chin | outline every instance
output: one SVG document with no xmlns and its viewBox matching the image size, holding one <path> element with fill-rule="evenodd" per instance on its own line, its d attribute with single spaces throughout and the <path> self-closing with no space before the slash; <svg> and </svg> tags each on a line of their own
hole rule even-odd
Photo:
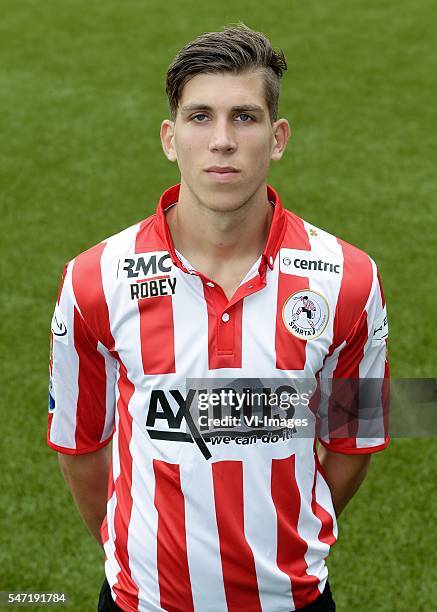
<svg viewBox="0 0 437 612">
<path fill-rule="evenodd" d="M 198 192 L 198 196 L 203 205 L 210 210 L 218 212 L 230 211 L 238 210 L 248 199 L 242 192 L 241 188 L 238 189 L 234 186 L 226 185 L 224 190 L 222 187 L 202 190 L 202 193 Z"/>
</svg>

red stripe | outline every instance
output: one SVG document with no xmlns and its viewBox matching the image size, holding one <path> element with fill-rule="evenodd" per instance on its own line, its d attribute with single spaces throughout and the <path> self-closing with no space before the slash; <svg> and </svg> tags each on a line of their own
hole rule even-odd
<svg viewBox="0 0 437 612">
<path fill-rule="evenodd" d="M 157 280 L 170 278 L 170 276 L 169 274 L 165 274 L 167 275 L 155 276 L 154 276 L 150 278 L 138 279 L 134 282 L 139 283 L 143 283 L 148 282 L 153 280 Z"/>
<path fill-rule="evenodd" d="M 108 489 L 108 500 L 111 498 L 115 490 L 114 480 L 113 475 L 113 466 L 112 461 L 111 459 L 111 464 L 109 472 Z"/>
<path fill-rule="evenodd" d="M 334 347 L 339 346 L 348 336 L 358 321 L 365 308 L 373 283 L 373 272 L 370 258 L 363 252 L 349 244 L 339 239 L 336 239 L 342 248 L 343 256 L 343 274 L 336 309 L 334 321 L 334 336 L 333 341 Z"/>
<path fill-rule="evenodd" d="M 117 581 L 113 588 L 116 598 L 116 603 L 121 607 L 125 606 L 130 610 L 138 610 L 138 587 L 132 579 L 128 551 L 128 531 L 131 518 L 132 506 L 132 456 L 130 450 L 130 444 L 132 436 L 132 417 L 128 409 L 129 402 L 134 392 L 134 386 L 128 378 L 126 368 L 120 359 L 119 379 L 118 383 L 119 395 L 118 406 L 119 416 L 118 443 L 120 467 L 120 474 L 114 484 L 117 502 L 114 515 L 115 547 L 115 557 L 121 569 L 117 575 Z"/>
<path fill-rule="evenodd" d="M 75 444 L 76 450 L 91 450 L 100 444 L 105 424 L 106 410 L 106 380 L 105 361 L 103 357 L 97 350 L 97 341 L 90 333 L 76 307 L 74 307 L 74 343 L 78 358 L 78 393 L 76 417 Z"/>
<path fill-rule="evenodd" d="M 312 501 L 311 505 L 313 513 L 321 522 L 321 526 L 318 538 L 320 541 L 330 546 L 332 546 L 336 541 L 334 534 L 334 523 L 333 518 L 330 513 L 323 508 L 318 502 L 316 496 L 317 476 L 319 471 L 326 482 L 326 479 L 323 474 L 321 465 L 316 450 L 315 455 L 316 466 L 312 492 Z"/>
<path fill-rule="evenodd" d="M 158 577 L 160 592 L 160 601 L 162 608 L 171 612 L 177 612 L 183 610 L 189 612 L 194 610 L 187 554 L 184 498 L 181 487 L 179 466 L 155 459 L 153 465 L 155 476 L 155 497 L 154 502 L 158 513 L 157 552 Z"/>
<path fill-rule="evenodd" d="M 105 544 L 109 539 L 109 534 L 107 518 L 107 514 L 106 513 L 100 529 L 102 544 Z M 111 499 L 115 489 L 114 488 L 113 471 L 112 460 L 109 471 L 108 485 L 107 500 Z M 107 558 L 105 554 L 105 559 Z"/>
<path fill-rule="evenodd" d="M 222 289 L 216 286 L 213 289 L 204 283 L 203 287 L 205 299 L 207 305 L 208 323 L 208 366 L 210 370 L 222 368 L 242 368 L 242 324 L 243 298 L 227 308 L 229 302 Z M 230 318 L 227 322 L 223 322 L 221 318 L 224 312 L 228 313 Z"/>
<path fill-rule="evenodd" d="M 101 271 L 101 257 L 105 247 L 105 243 L 100 243 L 80 255 L 75 259 L 72 271 L 72 286 L 79 310 L 74 306 L 74 341 L 79 363 L 78 382 L 78 394 L 76 420 L 76 449 L 84 451 L 98 448 L 105 424 L 106 408 L 106 379 L 105 360 L 97 349 L 99 341 L 111 350 L 114 344 L 109 325 L 109 314 L 103 287 Z"/>
<path fill-rule="evenodd" d="M 100 530 L 102 544 L 104 544 L 109 540 L 109 536 L 107 520 L 107 515 L 105 515 L 104 519 L 101 525 Z"/>
<path fill-rule="evenodd" d="M 137 301 L 140 319 L 140 339 L 143 370 L 145 375 L 175 373 L 176 369 L 175 364 L 174 324 L 172 296 L 159 296 L 152 298 L 142 298 Z M 137 234 L 135 246 L 135 253 L 142 253 L 166 250 L 156 231 L 153 216 L 142 223 Z"/>
<path fill-rule="evenodd" d="M 243 304 L 243 299 L 232 308 L 232 312 L 234 327 L 234 351 L 235 359 L 234 364 L 227 367 L 242 368 L 242 326 Z"/>
<path fill-rule="evenodd" d="M 364 348 L 369 336 L 368 329 L 367 312 L 363 310 L 355 327 L 346 341 L 346 344 L 340 352 L 337 364 L 333 374 L 334 378 L 359 378 L 359 367 L 364 355 Z"/>
<path fill-rule="evenodd" d="M 333 374 L 332 391 L 329 399 L 328 414 L 328 427 L 331 444 L 335 445 L 334 450 L 356 448 L 356 439 L 359 423 L 359 367 L 364 355 L 364 347 L 368 339 L 368 331 L 367 314 L 364 310 L 353 333 L 340 353 L 337 364 Z"/>
<path fill-rule="evenodd" d="M 138 305 L 140 316 L 140 328 L 141 350 L 143 370 L 146 375 L 176 373 L 175 360 L 174 333 L 174 328 L 172 296 L 160 296 L 152 299 L 144 298 L 138 300 Z"/>
<path fill-rule="evenodd" d="M 144 253 L 156 251 L 166 251 L 167 247 L 156 230 L 156 225 L 158 222 L 156 215 L 151 215 L 141 223 L 136 237 L 135 248 L 135 253 Z"/>
<path fill-rule="evenodd" d="M 283 307 L 288 298 L 297 291 L 309 288 L 309 282 L 308 278 L 296 276 L 279 271 L 278 284 L 275 342 L 276 354 L 276 368 L 284 370 L 303 370 L 305 365 L 306 357 L 306 340 L 298 338 L 288 331 L 286 324 L 283 319 Z M 302 220 L 291 213 L 287 211 L 287 215 L 288 223 L 283 242 L 283 247 L 302 250 L 311 250 L 310 242 Z"/>
<path fill-rule="evenodd" d="M 100 243 L 77 257 L 74 263 L 72 274 L 72 280 L 73 290 L 80 312 L 88 327 L 97 339 L 111 351 L 114 349 L 114 341 L 110 330 L 109 315 L 108 308 L 102 282 L 101 259 L 106 243 Z"/>
<path fill-rule="evenodd" d="M 301 498 L 295 475 L 295 455 L 283 459 L 272 459 L 272 480 L 271 485 L 272 497 L 277 513 L 277 529 L 278 533 L 277 550 L 277 565 L 290 579 L 295 608 L 300 608 L 307 605 L 317 598 L 320 594 L 318 587 L 320 581 L 317 577 L 307 573 L 307 564 L 304 557 L 308 549 L 308 543 L 299 535 L 297 526 L 301 507 Z"/>
<path fill-rule="evenodd" d="M 113 496 L 115 489 L 114 485 L 112 460 L 109 471 L 108 488 L 107 499 L 109 500 Z M 106 514 L 101 526 L 102 544 L 109 540 L 109 536 L 107 520 L 107 514 Z"/>
<path fill-rule="evenodd" d="M 346 341 L 345 347 L 341 350 L 336 367 L 333 373 L 333 379 L 332 390 L 328 410 L 328 424 L 329 434 L 333 436 L 328 445 L 334 450 L 356 450 L 356 441 L 355 437 L 358 429 L 358 413 L 359 401 L 358 392 L 359 366 L 364 354 L 364 347 L 368 337 L 366 305 L 370 294 L 373 282 L 373 271 L 371 261 L 367 254 L 353 246 L 337 238 L 342 249 L 343 255 L 343 275 L 335 312 L 333 341 L 329 353 Z"/>
<path fill-rule="evenodd" d="M 129 448 L 132 435 L 132 417 L 129 412 L 128 405 L 134 391 L 134 386 L 128 378 L 126 369 L 114 349 L 114 341 L 110 328 L 109 313 L 103 289 L 100 261 L 105 245 L 99 244 L 76 258 L 73 270 L 73 288 L 80 311 L 87 322 L 87 331 L 91 326 L 96 337 L 112 351 L 114 356 L 120 362 L 118 383 L 119 395 L 117 406 L 119 413 L 118 443 L 120 466 L 120 475 L 114 484 L 117 502 L 114 515 L 115 545 L 115 557 L 121 569 L 117 576 L 117 582 L 112 589 L 116 595 L 116 602 L 130 610 L 138 610 L 138 588 L 131 576 L 127 546 L 129 525 L 132 507 L 132 458 Z"/>
<path fill-rule="evenodd" d="M 261 610 L 254 559 L 252 551 L 246 539 L 244 529 L 243 467 L 241 461 L 221 461 L 212 464 L 215 506 L 226 600 L 229 612 L 244 611 L 256 612 Z"/>
<path fill-rule="evenodd" d="M 314 514 L 321 522 L 321 528 L 318 537 L 319 540 L 327 545 L 332 546 L 336 541 L 333 531 L 333 520 L 331 515 L 314 499 L 312 505 L 312 509 Z"/>
<path fill-rule="evenodd" d="M 391 437 L 387 436 L 382 444 L 374 446 L 362 447 L 351 447 L 346 439 L 344 446 L 332 446 L 332 441 L 330 444 L 326 444 L 322 439 L 320 442 L 326 449 L 345 454 L 368 454 L 378 452 L 384 450 L 388 445 Z"/>
<path fill-rule="evenodd" d="M 50 439 L 52 422 L 53 418 L 53 413 L 48 413 L 48 424 L 46 437 L 46 441 L 49 446 L 52 444 Z"/>
</svg>

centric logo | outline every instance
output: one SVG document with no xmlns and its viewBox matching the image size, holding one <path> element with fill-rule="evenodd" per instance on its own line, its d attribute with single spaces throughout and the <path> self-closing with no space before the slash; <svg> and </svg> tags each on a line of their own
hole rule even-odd
<svg viewBox="0 0 437 612">
<path fill-rule="evenodd" d="M 283 308 L 282 315 L 284 323 L 289 332 L 301 339 L 310 340 L 319 337 L 325 329 L 329 318 L 329 308 L 327 300 L 321 294 L 311 290 L 299 290 L 290 296 L 286 301 Z"/>
</svg>

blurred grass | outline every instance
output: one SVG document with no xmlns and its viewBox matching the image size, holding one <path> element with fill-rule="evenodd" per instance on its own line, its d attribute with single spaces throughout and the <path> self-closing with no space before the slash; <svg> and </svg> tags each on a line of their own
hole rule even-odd
<svg viewBox="0 0 437 612">
<path fill-rule="evenodd" d="M 435 266 L 437 241 L 436 196 L 437 56 L 435 46 L 437 23 L 434 1 L 374 0 L 359 3 L 274 0 L 267 5 L 238 0 L 202 5 L 191 0 L 168 4 L 152 1 L 0 0 L 0 109 L 1 274 L 2 418 L 0 525 L 0 590 L 65 590 L 72 596 L 70 610 L 94 610 L 103 574 L 102 555 L 80 522 L 58 471 L 56 455 L 45 447 L 48 329 L 63 263 L 80 251 L 153 212 L 162 189 L 178 181 L 177 168 L 164 161 L 159 142 L 159 126 L 167 111 L 163 85 L 166 67 L 181 45 L 198 34 L 239 20 L 266 33 L 285 52 L 289 66 L 282 86 L 281 115 L 289 118 L 294 133 L 283 161 L 272 166 L 270 181 L 278 190 L 285 205 L 315 224 L 366 250 L 379 264 L 389 308 L 392 375 L 399 377 L 435 377 L 437 329 L 432 323 L 436 302 Z M 331 581 L 340 612 L 405 612 L 436 609 L 437 587 L 429 569 L 436 567 L 435 484 L 436 479 L 435 440 L 394 440 L 388 450 L 374 457 L 369 477 L 340 520 L 340 540 L 330 556 Z"/>
</svg>

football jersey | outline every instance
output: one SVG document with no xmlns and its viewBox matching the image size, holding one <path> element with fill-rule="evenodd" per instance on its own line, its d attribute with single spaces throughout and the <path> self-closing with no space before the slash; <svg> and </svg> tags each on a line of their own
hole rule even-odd
<svg viewBox="0 0 437 612">
<path fill-rule="evenodd" d="M 220 405 L 198 409 L 194 381 L 259 381 L 279 380 L 286 388 L 297 388 L 301 380 L 332 385 L 332 381 L 387 379 L 387 321 L 384 298 L 375 263 L 367 254 L 303 220 L 284 208 L 276 191 L 267 185 L 267 195 L 274 212 L 265 249 L 229 300 L 214 279 L 203 276 L 174 248 L 165 212 L 178 201 L 179 184 L 163 192 L 155 214 L 82 253 L 66 265 L 53 318 L 50 369 L 48 444 L 59 452 L 73 455 L 93 452 L 112 442 L 112 462 L 108 487 L 107 514 L 100 529 L 105 552 L 105 571 L 116 604 L 127 611 L 286 612 L 306 606 L 323 592 L 328 573 L 325 560 L 338 535 L 331 494 L 316 452 L 317 439 L 330 450 L 342 453 L 371 453 L 387 447 L 384 385 L 373 393 L 371 405 L 374 430 L 361 426 L 359 397 L 355 405 L 358 416 L 342 435 L 332 435 L 333 404 L 329 394 L 312 395 L 311 402 L 326 416 L 319 430 L 316 423 L 308 435 L 296 436 L 297 426 L 283 428 L 227 427 L 211 418 L 220 415 Z"/>
</svg>

